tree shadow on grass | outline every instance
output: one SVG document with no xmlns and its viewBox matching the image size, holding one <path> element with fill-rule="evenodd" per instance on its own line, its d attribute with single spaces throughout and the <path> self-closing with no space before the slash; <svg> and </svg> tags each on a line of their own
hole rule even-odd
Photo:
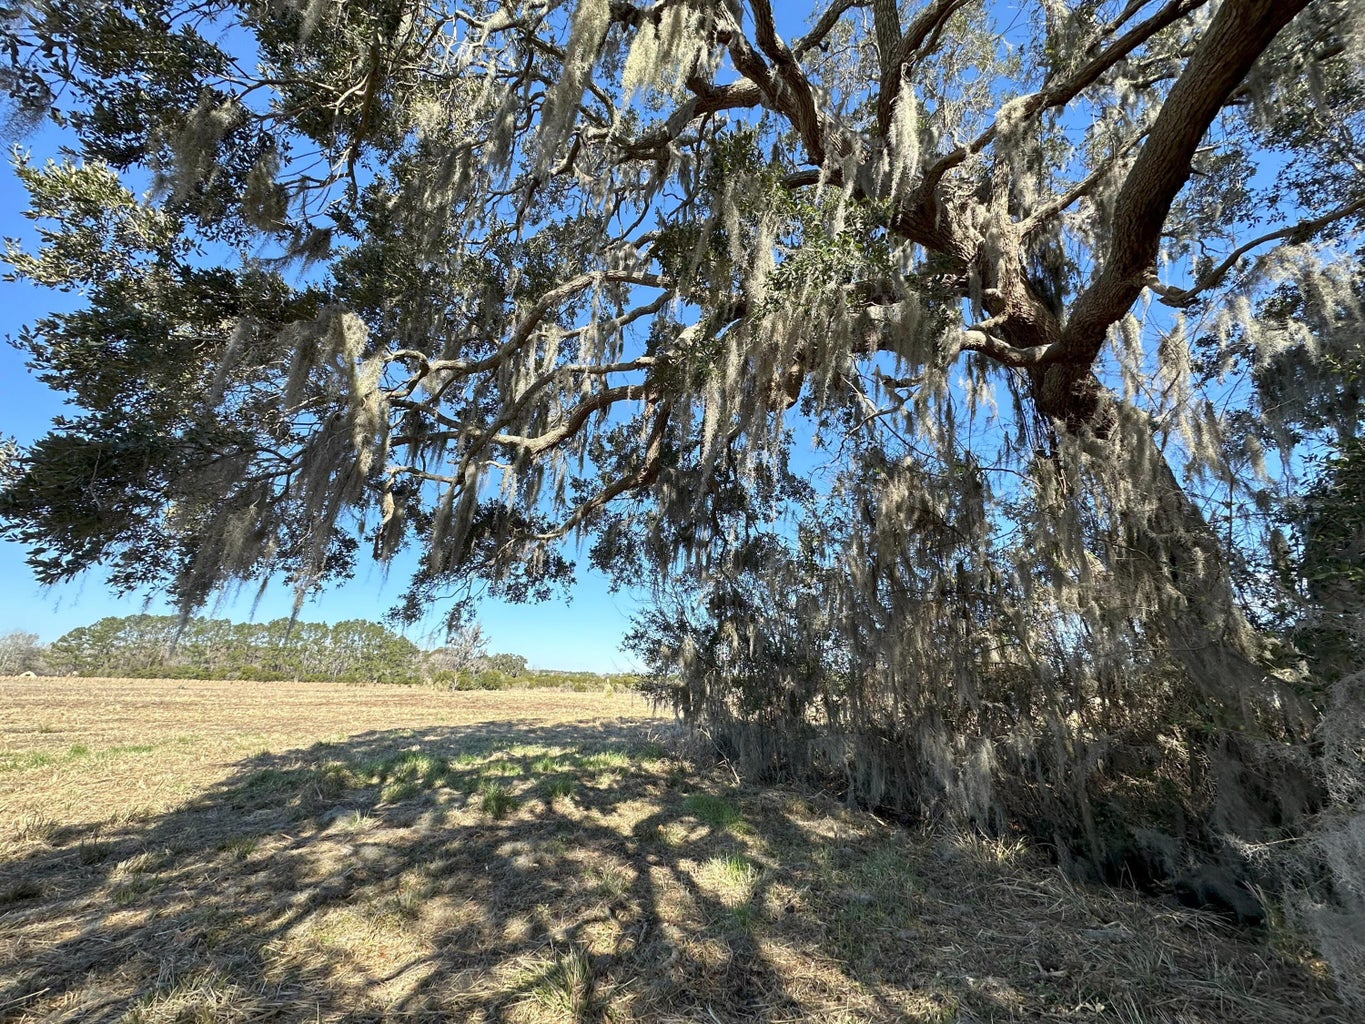
<svg viewBox="0 0 1365 1024">
<path fill-rule="evenodd" d="M 348 740 L 246 759 L 226 780 L 169 814 L 116 826 L 56 829 L 5 865 L 9 881 L 0 886 L 0 1020 L 61 1019 L 102 1022 L 695 1020 L 706 1021 L 1047 1019 L 1050 1007 L 1091 1007 L 1090 1020 L 1115 1009 L 1114 981 L 1045 927 L 1068 893 L 1018 879 L 1025 865 L 987 849 L 941 839 L 932 844 L 819 800 L 781 791 L 741 791 L 689 768 L 637 722 L 553 726 L 511 720 L 493 725 L 363 733 Z M 1281 970 L 1240 994 L 1204 993 L 1215 1012 L 1189 1019 L 1218 1019 L 1302 1020 L 1306 999 L 1330 1017 L 1335 1003 L 1310 978 Z M 1175 951 L 1150 971 L 1196 970 Z M 1188 1000 L 1166 1000 L 1177 1014 L 1199 999 L 1197 983 Z M 1134 978 L 1130 1002 L 1145 992 Z"/>
</svg>

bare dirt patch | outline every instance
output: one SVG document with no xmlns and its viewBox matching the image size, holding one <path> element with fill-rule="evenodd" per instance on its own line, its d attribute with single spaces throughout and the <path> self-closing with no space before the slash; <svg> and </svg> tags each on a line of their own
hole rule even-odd
<svg viewBox="0 0 1365 1024">
<path fill-rule="evenodd" d="M 780 789 L 748 790 L 683 760 L 671 744 L 670 723 L 634 696 L 551 692 L 448 693 L 387 687 L 74 680 L 0 683 L 0 1020 L 168 1022 L 287 1021 L 1061 1021 L 1349 1021 L 1316 966 L 1282 935 L 1245 932 L 1153 899 L 1070 884 L 1026 845 L 905 831 L 821 798 Z"/>
</svg>

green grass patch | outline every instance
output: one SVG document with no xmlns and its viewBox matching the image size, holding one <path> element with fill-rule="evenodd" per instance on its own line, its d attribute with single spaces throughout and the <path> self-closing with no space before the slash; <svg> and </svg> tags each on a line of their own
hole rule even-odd
<svg viewBox="0 0 1365 1024">
<path fill-rule="evenodd" d="M 141 754 L 155 751 L 156 745 L 144 744 L 117 746 L 94 752 L 87 744 L 78 743 L 72 745 L 65 751 L 59 754 L 43 752 L 0 753 L 0 773 L 12 771 L 20 771 L 65 764 L 93 756 L 103 758 L 115 757 L 127 754 Z"/>
<path fill-rule="evenodd" d="M 392 803 L 410 798 L 428 790 L 453 785 L 458 779 L 447 759 L 429 752 L 407 750 L 382 757 L 332 761 L 313 770 L 311 781 L 316 782 L 320 793 L 325 796 L 334 797 L 347 790 L 365 789 L 376 786 L 380 788 L 380 799 Z"/>
<path fill-rule="evenodd" d="M 274 768 L 265 768 L 254 771 L 244 778 L 241 785 L 243 790 L 256 794 L 288 791 L 299 788 L 303 781 L 300 777 L 300 772 L 295 770 L 291 771 Z"/>
<path fill-rule="evenodd" d="M 382 801 L 389 803 L 397 803 L 415 797 L 424 791 L 424 787 L 420 781 L 413 779 L 408 779 L 391 782 L 382 787 L 380 796 Z"/>
<path fill-rule="evenodd" d="M 545 754 L 532 761 L 531 766 L 532 771 L 538 774 L 547 774 L 564 771 L 572 767 L 572 763 L 553 755 Z"/>
<path fill-rule="evenodd" d="M 684 810 L 703 823 L 718 829 L 733 829 L 743 824 L 743 817 L 737 806 L 725 798 L 705 793 L 694 793 L 684 800 Z"/>
<path fill-rule="evenodd" d="M 259 843 L 259 838 L 254 836 L 243 836 L 225 842 L 218 848 L 223 852 L 227 853 L 235 859 L 241 861 L 247 860 L 256 849 Z"/>
<path fill-rule="evenodd" d="M 58 759 L 49 754 L 38 752 L 26 752 L 24 753 L 8 753 L 0 754 L 0 772 L 18 771 L 29 770 L 49 766 L 57 763 Z"/>
<path fill-rule="evenodd" d="M 582 753 L 578 760 L 579 766 L 586 773 L 600 775 L 604 774 L 625 773 L 632 770 L 636 765 L 629 754 L 623 750 L 596 750 Z"/>
<path fill-rule="evenodd" d="M 588 955 L 583 949 L 574 948 L 534 961 L 528 968 L 522 983 L 527 991 L 526 1001 L 547 1011 L 556 1019 L 577 1021 L 596 1019 L 602 1007 L 593 967 Z"/>
<path fill-rule="evenodd" d="M 394 781 L 419 781 L 428 786 L 433 785 L 445 778 L 450 767 L 444 758 L 422 751 L 403 751 L 391 755 L 352 763 L 350 767 L 355 775 L 370 785 L 382 784 Z"/>
<path fill-rule="evenodd" d="M 100 757 L 115 756 L 124 753 L 141 753 L 153 751 L 155 747 L 151 745 L 115 747 L 102 751 L 95 752 L 86 744 L 77 743 L 72 745 L 65 751 L 57 754 L 37 751 L 26 752 L 0 753 L 0 772 L 21 771 L 66 764 L 95 755 Z"/>
<path fill-rule="evenodd" d="M 499 783 L 486 781 L 478 788 L 479 800 L 479 805 L 482 811 L 490 817 L 496 820 L 504 818 L 519 806 L 518 802 L 507 788 Z"/>
<path fill-rule="evenodd" d="M 561 777 L 559 778 L 542 780 L 538 788 L 544 800 L 548 803 L 552 803 L 558 800 L 567 798 L 572 795 L 575 785 L 570 778 Z"/>
<path fill-rule="evenodd" d="M 503 757 L 487 762 L 482 768 L 482 774 L 499 777 L 513 777 L 522 774 L 523 768 L 510 758 Z"/>
<path fill-rule="evenodd" d="M 755 890 L 762 873 L 761 867 L 741 856 L 729 854 L 710 858 L 699 867 L 696 874 L 698 882 L 717 897 L 726 910 L 725 917 L 734 925 L 747 931 L 752 925 L 758 912 L 752 905 Z"/>
<path fill-rule="evenodd" d="M 647 740 L 632 744 L 628 749 L 631 756 L 638 762 L 656 762 L 663 759 L 667 756 L 667 752 L 663 745 L 653 740 Z"/>
</svg>

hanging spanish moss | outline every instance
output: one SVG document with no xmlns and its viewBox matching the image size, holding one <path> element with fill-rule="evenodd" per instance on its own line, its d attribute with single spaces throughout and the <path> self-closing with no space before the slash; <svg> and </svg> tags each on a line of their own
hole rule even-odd
<svg viewBox="0 0 1365 1024">
<path fill-rule="evenodd" d="M 1347 0 L 816 4 L 804 26 L 770 2 L 328 3 L 95 4 L 45 4 L 17 28 L 5 86 L 24 110 L 51 109 L 71 135 L 73 159 L 19 169 L 46 234 L 35 252 L 7 256 L 20 277 L 87 295 L 91 309 L 44 318 L 21 342 L 42 372 L 86 409 L 7 470 L 2 513 L 54 580 L 103 558 L 122 580 L 160 579 L 192 611 L 218 588 L 285 576 L 301 596 L 352 570 L 362 545 L 384 564 L 415 548 L 418 567 L 396 614 L 409 622 L 442 605 L 453 624 L 480 594 L 538 600 L 559 592 L 579 556 L 657 597 L 629 640 L 683 716 L 752 778 L 799 778 L 911 820 L 951 820 L 1040 838 L 1075 875 L 1157 886 L 1212 864 L 1239 894 L 1256 884 L 1313 935 L 1358 999 L 1365 914 L 1359 517 L 1343 497 L 1359 469 L 1365 351 L 1361 341 L 1361 10 Z M 212 40 L 231 36 L 253 53 L 226 53 Z"/>
</svg>

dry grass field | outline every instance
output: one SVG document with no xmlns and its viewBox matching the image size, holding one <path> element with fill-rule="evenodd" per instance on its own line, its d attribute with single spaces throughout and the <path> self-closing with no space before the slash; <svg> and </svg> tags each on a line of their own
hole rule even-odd
<svg viewBox="0 0 1365 1024">
<path fill-rule="evenodd" d="M 846 1021 L 1350 1022 L 1316 963 L 1281 932 L 1248 933 L 1155 899 L 1071 884 L 1029 847 L 963 836 L 912 834 L 808 793 L 745 789 L 682 758 L 669 722 L 632 695 L 529 691 L 451 693 L 381 686 L 75 680 L 0 680 L 0 1020 L 146 1024 L 248 1022 Z"/>
</svg>

